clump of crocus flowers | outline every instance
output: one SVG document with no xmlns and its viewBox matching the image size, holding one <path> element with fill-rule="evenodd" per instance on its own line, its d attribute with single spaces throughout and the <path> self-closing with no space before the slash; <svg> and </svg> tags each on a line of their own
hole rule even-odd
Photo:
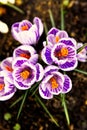
<svg viewBox="0 0 87 130">
<path fill-rule="evenodd" d="M 87 57 L 86 55 L 87 51 L 86 47 L 81 50 L 81 51 L 77 53 L 77 50 L 83 46 L 83 44 L 81 43 L 77 43 L 75 39 L 70 37 L 69 36 L 67 32 L 63 30 L 60 30 L 54 27 L 49 30 L 46 37 L 46 41 L 41 42 L 42 46 L 42 50 L 40 50 L 40 53 L 37 53 L 36 47 L 40 39 L 44 29 L 43 24 L 40 18 L 36 17 L 35 17 L 33 21 L 33 25 L 29 20 L 24 20 L 20 22 L 17 22 L 12 25 L 11 31 L 13 36 L 15 40 L 19 42 L 21 45 L 14 49 L 12 57 L 9 57 L 3 60 L 0 65 L 0 101 L 4 101 L 10 99 L 15 93 L 18 89 L 22 90 L 26 90 L 32 88 L 34 84 L 38 83 L 39 81 L 38 89 L 40 96 L 45 99 L 49 99 L 53 98 L 54 95 L 58 95 L 61 93 L 68 93 L 72 88 L 72 82 L 70 78 L 65 72 L 74 70 L 78 65 L 78 61 L 85 62 L 87 61 Z"/>
</svg>

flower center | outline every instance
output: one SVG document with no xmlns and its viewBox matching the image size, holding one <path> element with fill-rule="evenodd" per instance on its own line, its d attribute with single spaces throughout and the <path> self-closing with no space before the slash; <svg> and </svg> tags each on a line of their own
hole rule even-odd
<svg viewBox="0 0 87 130">
<path fill-rule="evenodd" d="M 25 81 L 29 76 L 30 74 L 30 71 L 26 70 L 25 70 L 21 72 L 20 75 Z"/>
<path fill-rule="evenodd" d="M 68 49 L 64 47 L 59 51 L 55 53 L 55 55 L 56 57 L 61 58 L 66 57 L 68 54 Z"/>
<path fill-rule="evenodd" d="M 28 59 L 30 58 L 30 55 L 23 53 L 21 53 L 20 56 Z"/>
<path fill-rule="evenodd" d="M 22 31 L 25 31 L 29 29 L 29 27 L 26 23 L 26 25 L 23 25 L 21 28 Z"/>
<path fill-rule="evenodd" d="M 55 39 L 56 44 L 60 39 L 59 36 L 56 36 Z"/>
<path fill-rule="evenodd" d="M 0 84 L 0 91 L 2 91 L 4 87 L 4 84 Z"/>
<path fill-rule="evenodd" d="M 10 67 L 9 66 L 5 66 L 6 70 L 10 71 L 11 72 L 14 70 Z"/>
<path fill-rule="evenodd" d="M 51 86 L 52 84 L 52 89 L 54 89 L 58 87 L 58 84 L 55 78 L 56 77 L 52 77 L 50 80 Z"/>
</svg>

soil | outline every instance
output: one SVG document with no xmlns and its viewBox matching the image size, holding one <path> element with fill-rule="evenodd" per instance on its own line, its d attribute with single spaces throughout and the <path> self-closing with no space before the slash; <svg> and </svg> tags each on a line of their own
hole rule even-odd
<svg viewBox="0 0 87 130">
<path fill-rule="evenodd" d="M 70 126 L 68 126 L 66 120 L 63 108 L 61 104 L 61 101 L 55 97 L 51 100 L 46 100 L 40 99 L 43 101 L 47 108 L 53 116 L 56 119 L 60 126 L 58 127 L 54 124 L 50 118 L 44 110 L 39 104 L 34 96 L 28 95 L 22 109 L 19 119 L 17 119 L 17 116 L 21 101 L 11 108 L 8 106 L 11 106 L 20 96 L 26 92 L 24 91 L 17 91 L 17 93 L 9 100 L 4 102 L 0 102 L 0 130 L 13 130 L 14 124 L 19 123 L 21 127 L 21 130 L 54 130 L 52 129 L 59 130 L 87 130 L 87 76 L 82 74 L 75 71 L 74 71 L 66 73 L 71 77 L 73 83 L 73 87 L 71 91 L 67 94 L 66 95 L 66 101 L 70 118 Z M 44 1 L 38 0 L 25 0 L 24 2 L 23 0 L 21 5 L 18 5 L 18 3 L 15 4 L 24 11 L 24 14 L 21 14 L 15 10 L 11 8 L 4 5 L 5 6 L 0 6 L 1 7 L 2 7 L 6 10 L 5 14 L 0 14 L 0 18 L 2 21 L 7 23 L 9 27 L 9 31 L 11 28 L 11 25 L 16 22 L 25 19 L 32 21 L 35 16 L 37 16 L 41 18 L 44 24 L 45 21 L 49 30 L 51 28 L 51 24 L 49 16 L 48 9 L 52 9 L 51 10 L 53 14 L 56 26 L 56 27 L 60 29 L 60 22 L 61 24 L 60 17 L 60 0 L 42 0 Z M 78 42 L 83 42 L 83 43 L 87 42 L 87 0 L 71 0 L 68 6 L 64 7 L 65 15 L 65 29 L 71 37 L 75 38 Z M 14 40 L 11 34 L 11 30 L 6 34 L 1 34 L 0 32 L 0 59 L 1 61 L 7 57 L 12 56 L 12 53 L 15 48 L 21 44 Z M 85 63 L 82 63 L 80 61 L 77 68 L 81 70 L 87 71 L 87 67 Z M 11 119 L 7 121 L 3 118 L 5 113 L 9 113 L 13 116 L 12 117 Z M 39 42 L 40 44 L 44 39 L 45 41 L 45 32 L 44 32 Z"/>
</svg>

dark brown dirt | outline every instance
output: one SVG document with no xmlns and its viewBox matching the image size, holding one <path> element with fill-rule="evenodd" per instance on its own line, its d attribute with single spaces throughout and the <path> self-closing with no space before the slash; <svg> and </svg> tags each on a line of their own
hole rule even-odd
<svg viewBox="0 0 87 130">
<path fill-rule="evenodd" d="M 40 106 L 35 98 L 30 95 L 28 96 L 24 105 L 20 116 L 18 120 L 16 119 L 17 115 L 21 102 L 20 102 L 13 107 L 9 108 L 10 105 L 22 95 L 26 91 L 19 91 L 15 94 L 13 98 L 5 102 L 0 102 L 0 130 L 13 130 L 13 126 L 18 122 L 21 126 L 21 130 L 54 130 L 52 129 L 59 130 L 87 130 L 87 76 L 80 73 L 78 73 L 74 71 L 70 72 L 68 72 L 68 74 L 71 78 L 73 83 L 73 87 L 70 93 L 66 94 L 66 98 L 71 124 L 69 128 L 68 128 L 66 120 L 63 109 L 61 105 L 61 103 L 59 99 L 53 98 L 54 99 L 48 101 L 41 99 L 45 104 L 50 112 L 58 122 L 60 126 L 59 128 L 52 122 L 49 116 L 45 113 L 44 109 Z M 7 23 L 10 29 L 11 29 L 11 25 L 15 22 L 20 21 L 24 19 L 29 19 L 31 22 L 35 16 L 37 16 L 41 18 L 44 23 L 45 21 L 49 30 L 51 28 L 51 24 L 49 16 L 48 9 L 51 9 L 53 14 L 57 29 L 58 28 L 60 28 L 60 1 L 56 0 L 43 0 L 45 1 L 37 0 L 25 0 L 19 7 L 24 10 L 24 14 L 21 14 L 13 9 L 9 7 L 5 6 L 2 7 L 6 9 L 6 14 L 0 15 L 0 19 Z M 77 41 L 78 42 L 83 42 L 83 43 L 87 42 L 87 1 L 85 0 L 78 0 L 74 1 L 75 0 L 71 1 L 70 2 L 68 6 L 64 8 L 65 12 L 65 29 L 71 37 L 74 37 Z M 7 57 L 11 56 L 14 49 L 16 47 L 20 44 L 16 42 L 13 38 L 11 34 L 11 32 L 7 33 L 9 34 L 1 34 L 0 32 L 0 60 L 2 60 Z M 86 63 L 79 63 L 77 68 L 82 70 L 87 71 L 87 68 Z M 8 112 L 11 113 L 12 117 L 9 121 L 5 121 L 4 118 L 4 114 Z M 45 38 L 44 34 L 42 35 L 42 39 L 40 42 Z"/>
</svg>

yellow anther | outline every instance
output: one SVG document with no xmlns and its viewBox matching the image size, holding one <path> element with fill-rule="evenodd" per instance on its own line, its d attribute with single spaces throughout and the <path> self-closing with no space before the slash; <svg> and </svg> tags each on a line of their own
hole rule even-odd
<svg viewBox="0 0 87 130">
<path fill-rule="evenodd" d="M 67 56 L 68 54 L 68 49 L 66 48 L 62 48 L 61 51 L 61 55 L 63 56 Z"/>
<path fill-rule="evenodd" d="M 50 80 L 50 82 L 52 86 L 53 90 L 54 89 L 58 87 L 58 84 L 55 78 L 53 76 Z"/>
<path fill-rule="evenodd" d="M 20 75 L 25 81 L 29 76 L 30 74 L 30 71 L 26 70 L 25 70 L 21 72 Z"/>
</svg>

